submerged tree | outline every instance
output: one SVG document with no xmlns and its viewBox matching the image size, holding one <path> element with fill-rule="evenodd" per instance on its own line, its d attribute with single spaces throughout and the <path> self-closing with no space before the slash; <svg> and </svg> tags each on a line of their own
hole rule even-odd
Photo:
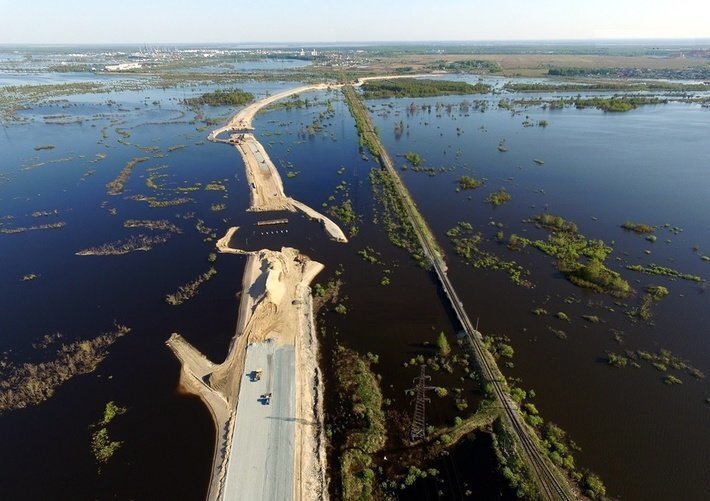
<svg viewBox="0 0 710 501">
<path fill-rule="evenodd" d="M 443 331 L 441 331 L 438 338 L 437 343 L 439 350 L 440 356 L 445 357 L 449 355 L 451 351 L 451 349 L 445 334 Z"/>
</svg>

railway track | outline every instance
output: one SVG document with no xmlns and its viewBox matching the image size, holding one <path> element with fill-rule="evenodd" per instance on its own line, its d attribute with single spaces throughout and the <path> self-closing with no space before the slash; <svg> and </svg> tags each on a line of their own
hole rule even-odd
<svg viewBox="0 0 710 501">
<path fill-rule="evenodd" d="M 483 344 L 482 336 L 474 327 L 446 273 L 447 268 L 433 241 L 433 236 L 425 225 L 395 168 L 392 161 L 373 128 L 368 114 L 366 118 L 373 138 L 380 146 L 380 162 L 392 177 L 407 212 L 410 222 L 425 253 L 429 259 L 470 343 L 484 380 L 492 385 L 495 397 L 503 410 L 503 417 L 520 446 L 523 459 L 529 466 L 543 498 L 549 500 L 573 500 L 577 498 L 564 477 L 541 451 L 538 440 L 524 422 L 517 405 L 510 398 L 505 388 L 504 379 L 497 366 L 489 357 L 487 350 Z"/>
</svg>

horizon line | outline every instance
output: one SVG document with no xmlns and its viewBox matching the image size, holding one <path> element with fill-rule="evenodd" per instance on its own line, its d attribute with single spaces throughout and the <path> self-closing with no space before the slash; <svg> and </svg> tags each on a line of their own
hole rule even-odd
<svg viewBox="0 0 710 501">
<path fill-rule="evenodd" d="M 201 42 L 131 41 L 75 42 L 0 42 L 0 46 L 94 46 L 137 45 L 171 45 L 190 46 L 245 45 L 254 46 L 285 45 L 331 45 L 335 46 L 352 45 L 432 44 L 501 44 L 505 43 L 514 44 L 547 43 L 602 43 L 655 42 L 685 42 L 710 43 L 710 37 L 660 37 L 656 38 L 640 37 L 631 37 L 627 38 L 588 38 L 514 39 L 475 39 L 465 40 L 461 39 L 439 40 L 359 40 L 337 41 L 328 40 L 262 41 L 207 41 Z"/>
</svg>

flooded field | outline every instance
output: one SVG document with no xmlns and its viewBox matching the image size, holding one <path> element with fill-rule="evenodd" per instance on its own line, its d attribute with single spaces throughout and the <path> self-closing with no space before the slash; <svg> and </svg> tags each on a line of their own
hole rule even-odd
<svg viewBox="0 0 710 501">
<path fill-rule="evenodd" d="M 234 331 L 244 257 L 213 254 L 215 242 L 229 226 L 241 226 L 231 244 L 246 249 L 292 245 L 327 267 L 314 282 L 340 277 L 343 312 L 327 308 L 318 315 L 327 388 L 333 377 L 332 354 L 338 343 L 379 359 L 374 365 L 392 416 L 411 414 L 411 380 L 420 373 L 415 357 L 435 354 L 437 335 L 444 331 L 456 351 L 458 325 L 433 276 L 387 238 L 369 174 L 378 165 L 359 149 L 354 121 L 337 90 L 300 96 L 309 103 L 264 112 L 254 119 L 255 133 L 281 172 L 287 194 L 334 217 L 347 230 L 349 244 L 332 243 L 316 224 L 295 213 L 248 213 L 248 191 L 240 157 L 232 147 L 205 142 L 212 123 L 222 124 L 234 110 L 224 107 L 206 108 L 201 119 L 180 101 L 213 89 L 212 85 L 71 96 L 18 112 L 23 121 L 6 126 L 0 136 L 0 250 L 5 265 L 0 269 L 0 350 L 5 367 L 53 360 L 57 346 L 35 348 L 45 335 L 61 332 L 61 343 L 94 338 L 119 323 L 133 329 L 114 344 L 95 372 L 70 379 L 42 404 L 0 415 L 3 472 L 0 497 L 9 499 L 55 497 L 62 491 L 70 498 L 203 499 L 209 478 L 214 433 L 210 416 L 199 401 L 179 394 L 178 364 L 163 342 L 176 331 L 213 360 L 222 360 Z M 614 114 L 592 109 L 500 109 L 501 95 L 487 95 L 462 105 L 463 97 L 368 100 L 377 127 L 415 200 L 444 249 L 450 275 L 470 315 L 479 318 L 482 333 L 507 337 L 515 353 L 503 372 L 537 394 L 533 401 L 545 420 L 559 424 L 579 446 L 578 464 L 601 475 L 610 495 L 621 498 L 698 499 L 708 491 L 708 381 L 635 354 L 665 351 L 706 375 L 710 372 L 708 271 L 710 250 L 710 167 L 705 146 L 710 128 L 710 113 L 698 105 L 670 103 Z M 509 244 L 510 235 L 545 241 L 549 232 L 529 221 L 544 212 L 576 223 L 580 234 L 614 247 L 605 264 L 627 280 L 636 293 L 620 299 L 574 286 L 555 266 L 555 259 L 531 245 L 519 249 Z M 435 466 L 443 474 L 404 492 L 403 499 L 459 498 L 468 492 L 486 498 L 510 495 L 496 468 L 489 435 L 477 434 Z M 433 396 L 427 411 L 430 424 L 443 425 L 474 410 L 480 398 L 479 386 L 458 369 L 432 373 L 432 384 L 449 390 L 448 397 Z M 506 271 L 466 265 L 448 232 L 460 222 L 470 223 L 481 250 L 522 268 L 530 287 L 515 285 Z M 128 409 L 108 427 L 112 439 L 123 443 L 109 463 L 98 465 L 91 452 L 92 429 L 110 400 Z M 139 235 L 150 238 L 152 249 L 117 255 L 77 255 L 81 250 L 99 247 L 122 248 Z M 212 268 L 218 272 L 178 307 L 169 305 L 165 298 Z M 299 85 L 293 82 L 251 82 L 238 85 L 258 97 Z M 643 273 L 627 267 L 653 265 L 699 277 L 700 281 Z M 649 316 L 640 314 L 649 285 L 666 286 L 668 296 L 648 303 Z M 626 220 L 655 226 L 653 238 L 620 228 Z M 502 188 L 511 198 L 497 207 L 485 199 Z M 484 181 L 477 189 L 459 189 L 461 175 Z M 256 226 L 264 218 L 289 218 L 287 226 Z M 610 352 L 628 360 L 624 368 L 610 366 Z M 404 157 L 411 152 L 421 156 L 417 168 Z M 339 209 L 348 201 L 355 216 Z M 665 384 L 671 374 L 683 384 Z M 326 411 L 336 404 L 331 394 Z"/>
</svg>

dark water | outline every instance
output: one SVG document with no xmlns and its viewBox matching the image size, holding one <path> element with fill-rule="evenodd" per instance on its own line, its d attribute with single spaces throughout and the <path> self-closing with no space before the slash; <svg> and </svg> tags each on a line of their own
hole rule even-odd
<svg viewBox="0 0 710 501">
<path fill-rule="evenodd" d="M 451 275 L 470 313 L 480 317 L 483 333 L 503 333 L 513 338 L 516 368 L 505 373 L 524 379 L 523 386 L 537 390 L 536 404 L 545 418 L 561 425 L 582 448 L 578 463 L 599 472 L 612 494 L 623 498 L 698 499 L 708 494 L 707 466 L 710 436 L 707 432 L 708 384 L 685 375 L 681 388 L 661 384 L 663 374 L 648 365 L 640 369 L 611 370 L 602 359 L 606 350 L 621 352 L 625 349 L 669 349 L 707 374 L 710 367 L 710 348 L 707 325 L 710 314 L 710 298 L 699 284 L 628 272 L 622 265 L 656 263 L 708 278 L 708 266 L 692 248 L 697 245 L 705 254 L 710 247 L 709 199 L 710 167 L 706 150 L 710 115 L 698 106 L 675 104 L 643 108 L 626 114 L 606 114 L 595 110 L 527 111 L 514 117 L 507 111 L 470 112 L 470 116 L 419 113 L 407 118 L 405 108 L 412 100 L 402 100 L 388 117 L 375 120 L 392 155 L 418 151 L 427 166 L 455 167 L 453 172 L 432 177 L 410 171 L 403 173 L 410 190 L 441 242 L 446 242 L 445 230 L 465 219 L 492 241 L 486 247 L 509 259 L 515 259 L 532 271 L 533 291 L 517 288 L 498 272 L 473 270 L 459 263 L 448 246 Z M 546 233 L 520 221 L 545 210 L 576 222 L 584 235 L 616 243 L 609 263 L 639 290 L 650 283 L 666 285 L 672 294 L 653 308 L 655 325 L 632 324 L 609 299 L 579 290 L 556 273 L 549 259 L 533 249 L 519 256 L 494 243 L 496 230 L 489 222 L 503 223 L 505 234 L 515 233 L 542 239 Z M 657 225 L 668 223 L 684 230 L 678 236 L 662 229 L 655 245 L 618 227 L 626 219 Z M 455 182 L 462 173 L 488 179 L 485 187 L 472 192 L 455 193 Z M 496 209 L 482 202 L 487 193 L 502 187 L 512 194 L 513 201 Z M 529 311 L 542 304 L 551 313 L 563 311 L 573 319 L 570 325 L 554 318 L 532 316 Z M 410 126 L 400 140 L 394 138 L 394 122 L 401 119 Z M 533 120 L 549 120 L 549 128 L 521 126 L 526 114 Z M 598 314 L 605 323 L 591 326 L 579 317 L 586 313 Z M 609 332 L 611 327 L 625 331 L 625 343 L 619 347 Z M 569 338 L 562 342 L 547 331 L 547 326 L 565 330 Z M 496 148 L 501 137 L 506 139 L 506 154 Z M 573 295 L 580 304 L 566 304 L 564 298 Z M 545 165 L 534 164 L 533 158 L 544 159 Z M 616 308 L 614 313 L 603 309 L 604 305 Z M 461 99 L 439 100 L 457 103 Z"/>
<path fill-rule="evenodd" d="M 338 94 L 318 93 L 318 100 L 334 99 L 335 114 L 313 138 L 299 133 L 325 110 L 324 106 L 262 114 L 255 121 L 257 134 L 282 172 L 286 193 L 316 208 L 344 196 L 334 188 L 343 180 L 359 217 L 357 234 L 347 246 L 330 242 L 314 223 L 290 213 L 286 234 L 254 226 L 263 216 L 245 212 L 248 196 L 241 160 L 231 147 L 203 143 L 206 134 L 176 102 L 202 89 L 181 89 L 70 97 L 71 107 L 40 107 L 25 113 L 35 121 L 5 128 L 0 135 L 0 217 L 7 228 L 66 220 L 66 228 L 0 236 L 0 350 L 16 363 L 48 357 L 30 347 L 45 334 L 61 331 L 67 340 L 93 337 L 120 321 L 134 330 L 116 343 L 96 373 L 71 380 L 43 405 L 0 416 L 1 458 L 0 499 L 65 498 L 203 499 L 212 455 L 213 429 L 210 417 L 197 400 L 177 393 L 178 364 L 164 344 L 171 332 L 179 332 L 216 362 L 224 358 L 234 327 L 244 258 L 219 255 L 216 277 L 202 286 L 198 295 L 180 307 L 169 307 L 162 298 L 209 268 L 207 256 L 215 246 L 194 228 L 198 218 L 220 235 L 231 225 L 241 226 L 233 243 L 246 249 L 293 245 L 327 266 L 316 281 L 325 282 L 341 264 L 348 315 L 324 312 L 323 364 L 328 374 L 335 341 L 380 356 L 375 368 L 393 410 L 412 411 L 405 393 L 419 369 L 403 365 L 418 354 L 430 354 L 438 331 L 445 331 L 453 344 L 458 327 L 432 276 L 389 242 L 380 227 L 372 224 L 373 201 L 367 172 L 376 165 L 360 157 L 354 123 Z M 710 255 L 707 144 L 710 120 L 707 110 L 687 105 L 649 107 L 616 116 L 591 110 L 529 111 L 513 117 L 506 111 L 406 115 L 407 99 L 386 108 L 375 102 L 378 112 L 391 111 L 375 120 L 392 155 L 418 151 L 427 166 L 455 168 L 432 177 L 409 170 L 402 173 L 419 206 L 445 248 L 452 278 L 470 314 L 480 318 L 483 333 L 508 335 L 515 350 L 515 367 L 504 371 L 538 392 L 535 402 L 544 417 L 561 425 L 582 448 L 577 462 L 601 474 L 611 494 L 622 498 L 699 499 L 708 491 L 707 384 L 682 374 L 683 386 L 665 386 L 654 368 L 613 370 L 602 359 L 606 350 L 667 348 L 709 374 L 708 296 L 698 284 L 625 272 L 623 264 L 654 262 L 708 278 L 708 266 L 691 247 Z M 474 270 L 458 262 L 443 233 L 458 221 L 468 220 L 489 239 L 496 234 L 489 221 L 502 222 L 505 232 L 543 238 L 542 232 L 520 221 L 545 209 L 577 222 L 583 234 L 616 243 L 610 262 L 638 290 L 650 283 L 666 285 L 672 293 L 653 308 L 655 326 L 630 323 L 620 307 L 600 295 L 585 293 L 563 280 L 546 256 L 533 249 L 516 255 L 490 241 L 485 247 L 528 267 L 535 290 L 515 288 L 501 272 Z M 486 499 L 506 491 L 494 471 L 488 438 L 465 442 L 438 466 L 452 496 L 468 489 Z M 185 231 L 149 252 L 110 257 L 77 257 L 75 251 L 149 230 L 123 229 L 127 218 L 171 220 Z M 124 196 L 153 193 L 145 184 L 148 169 L 167 164 L 167 188 L 224 180 L 229 189 L 226 201 L 222 192 L 199 191 L 169 195 L 195 198 L 192 204 L 154 209 Z M 109 426 L 111 437 L 125 444 L 99 476 L 90 451 L 90 424 L 99 420 L 105 403 L 112 399 L 130 410 Z M 678 236 L 661 229 L 654 245 L 617 227 L 625 219 L 682 227 Z M 432 385 L 461 388 L 472 410 L 478 401 L 476 386 L 457 372 L 432 374 Z M 151 156 L 136 168 L 122 196 L 107 197 L 105 187 L 131 157 Z M 451 397 L 434 398 L 428 411 L 431 424 L 445 424 L 459 414 Z M 456 194 L 455 181 L 463 173 L 488 178 L 485 188 Z M 514 200 L 495 210 L 482 202 L 487 193 L 504 185 Z M 42 116 L 61 113 L 83 117 L 82 124 L 44 125 Z M 298 84 L 256 82 L 243 87 L 259 95 Z M 369 245 L 381 254 L 382 266 L 365 263 L 355 252 Z M 550 312 L 565 311 L 573 323 L 529 314 L 539 304 Z M 547 129 L 521 127 L 525 114 L 551 122 Z M 406 494 L 422 500 L 436 497 L 437 484 L 423 485 L 422 490 Z M 409 126 L 400 140 L 394 138 L 393 122 L 401 119 Z M 115 127 L 130 129 L 129 146 L 119 144 Z M 592 326 L 578 316 L 597 313 L 605 322 Z M 32 211 L 58 209 L 60 215 L 33 219 Z M 547 325 L 568 332 L 565 342 L 547 332 Z M 625 331 L 623 346 L 614 342 L 610 327 Z M 164 159 L 135 147 L 159 145 Z M 390 269 L 391 286 L 379 285 L 385 269 Z M 65 158 L 72 159 L 22 170 L 24 166 Z M 41 275 L 33 282 L 18 281 L 27 272 Z M 33 151 L 40 144 L 56 144 L 54 151 Z M 210 211 L 212 203 L 227 203 L 225 212 Z M 499 139 L 506 138 L 507 153 L 496 151 Z M 210 116 L 228 115 L 229 109 L 210 109 Z M 105 161 L 89 163 L 97 153 L 107 153 Z M 108 140 L 101 140 L 101 128 L 108 126 Z M 286 179 L 287 166 L 300 173 Z M 187 145 L 168 154 L 168 146 Z"/>
<path fill-rule="evenodd" d="M 74 107 L 39 107 L 26 114 L 35 121 L 5 128 L 0 138 L 3 155 L 0 208 L 6 227 L 29 226 L 65 220 L 66 228 L 4 235 L 0 242 L 1 318 L 0 350 L 14 363 L 54 358 L 51 350 L 45 354 L 30 347 L 44 335 L 62 331 L 65 341 L 89 338 L 112 329 L 114 321 L 131 326 L 132 332 L 112 345 L 109 356 L 92 375 L 77 377 L 59 388 L 51 399 L 38 407 L 6 413 L 1 419 L 3 473 L 0 477 L 1 499 L 87 499 L 115 497 L 125 499 L 203 499 L 209 477 L 214 433 L 210 416 L 198 400 L 177 393 L 178 364 L 164 344 L 171 332 L 180 332 L 207 355 L 221 361 L 235 329 L 237 297 L 244 264 L 243 258 L 217 259 L 218 275 L 202 287 L 198 296 L 178 308 L 168 306 L 162 298 L 209 268 L 207 257 L 215 246 L 194 229 L 198 218 L 221 233 L 248 206 L 247 189 L 235 174 L 241 166 L 233 151 L 203 143 L 206 133 L 184 119 L 174 101 L 187 91 L 173 92 L 156 91 L 109 96 L 120 104 L 107 106 L 107 96 L 71 97 Z M 76 251 L 150 230 L 123 229 L 124 219 L 169 219 L 184 230 L 151 251 L 104 257 L 75 255 Z M 147 169 L 169 164 L 165 186 L 171 188 L 221 180 L 229 189 L 226 201 L 220 191 L 157 193 L 161 198 L 190 197 L 195 201 L 182 206 L 150 209 L 146 203 L 124 198 L 136 194 L 153 195 L 146 185 Z M 110 437 L 125 444 L 99 475 L 90 451 L 90 424 L 99 420 L 105 404 L 112 399 L 129 410 L 110 425 Z M 105 184 L 116 176 L 128 160 L 141 156 L 152 157 L 135 169 L 122 196 L 107 196 Z M 45 125 L 41 116 L 60 113 L 83 118 L 82 124 Z M 131 131 L 130 145 L 119 144 L 115 126 Z M 141 150 L 135 145 L 160 147 L 162 159 Z M 57 209 L 59 215 L 33 218 L 31 212 Z M 27 272 L 41 275 L 35 282 L 19 282 Z M 149 95 L 164 106 L 144 106 L 143 99 Z M 212 203 L 227 203 L 223 213 L 209 210 Z M 37 144 L 55 144 L 55 150 L 34 151 Z M 104 161 L 89 163 L 98 152 L 108 155 Z M 101 127 L 109 126 L 107 140 L 101 140 Z M 250 90 L 261 94 L 265 86 L 256 84 Z M 168 147 L 180 144 L 187 146 L 169 153 Z M 210 110 L 217 116 L 230 110 Z M 89 169 L 96 173 L 81 180 Z M 122 122 L 111 126 L 111 118 Z M 116 208 L 115 217 L 107 209 Z"/>
</svg>

